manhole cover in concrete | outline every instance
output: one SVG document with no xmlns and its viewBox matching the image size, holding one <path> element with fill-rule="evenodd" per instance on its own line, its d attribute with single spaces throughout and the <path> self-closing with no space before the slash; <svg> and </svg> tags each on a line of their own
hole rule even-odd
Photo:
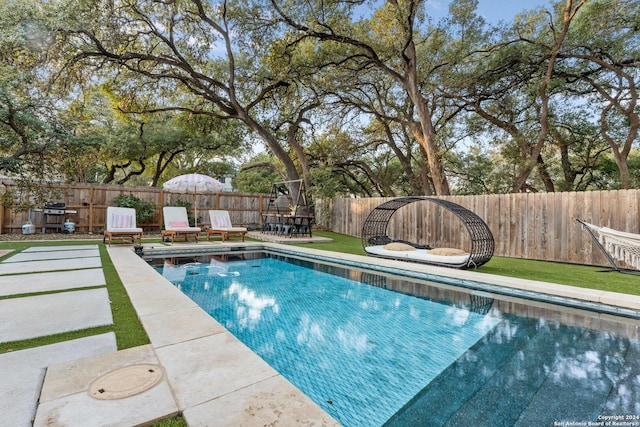
<svg viewBox="0 0 640 427">
<path fill-rule="evenodd" d="M 138 364 L 117 369 L 107 373 L 93 380 L 89 387 L 89 395 L 94 398 L 104 400 L 111 400 L 124 398 L 136 395 L 150 389 L 163 380 L 164 376 L 164 370 L 161 365 L 149 364 Z"/>
</svg>

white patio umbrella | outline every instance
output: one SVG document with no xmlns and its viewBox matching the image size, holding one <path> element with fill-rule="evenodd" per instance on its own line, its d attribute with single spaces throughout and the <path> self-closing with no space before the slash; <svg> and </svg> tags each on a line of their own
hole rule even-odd
<svg viewBox="0 0 640 427">
<path fill-rule="evenodd" d="M 224 185 L 216 179 L 205 175 L 194 173 L 174 177 L 163 184 L 163 188 L 167 190 L 174 191 L 185 192 L 194 194 L 194 206 L 195 226 L 197 226 L 197 193 L 216 192 L 220 192 Z"/>
</svg>

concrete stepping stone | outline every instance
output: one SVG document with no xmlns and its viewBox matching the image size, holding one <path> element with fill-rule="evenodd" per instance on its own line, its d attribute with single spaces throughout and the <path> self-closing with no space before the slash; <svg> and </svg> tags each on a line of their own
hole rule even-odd
<svg viewBox="0 0 640 427">
<path fill-rule="evenodd" d="M 45 371 L 48 366 L 68 362 L 106 353 L 112 353 L 117 351 L 117 347 L 115 334 L 111 332 L 105 334 L 97 335 L 19 351 L 0 354 L 0 397 L 0 414 L 2 414 L 2 424 L 14 427 L 31 427 L 35 416 Z"/>
<path fill-rule="evenodd" d="M 34 246 L 26 249 L 21 252 L 46 252 L 75 250 L 79 250 L 98 249 L 98 245 L 94 244 L 90 244 L 88 245 L 79 245 L 57 246 Z"/>
<path fill-rule="evenodd" d="M 0 264 L 0 275 L 27 273 L 43 272 L 48 271 L 71 270 L 93 268 L 97 268 L 102 266 L 100 257 L 92 257 L 90 258 L 78 258 L 54 260 L 33 261 L 29 261 L 14 263 L 8 263 L 4 262 Z"/>
<path fill-rule="evenodd" d="M 44 292 L 56 291 L 68 289 L 82 288 L 100 286 L 104 286 L 106 282 L 102 268 L 80 270 L 48 272 L 18 275 L 0 276 L 0 296 L 16 295 L 20 294 Z"/>
<path fill-rule="evenodd" d="M 75 258 L 100 257 L 99 250 L 95 249 L 68 250 L 62 251 L 52 251 L 22 252 L 10 257 L 3 261 L 3 263 L 49 260 L 63 259 L 65 260 Z"/>
<path fill-rule="evenodd" d="M 108 293 L 106 288 L 87 290 L 75 291 L 28 297 L 0 300 L 0 342 L 8 342 L 27 339 L 99 326 L 108 325 L 113 323 Z"/>
</svg>

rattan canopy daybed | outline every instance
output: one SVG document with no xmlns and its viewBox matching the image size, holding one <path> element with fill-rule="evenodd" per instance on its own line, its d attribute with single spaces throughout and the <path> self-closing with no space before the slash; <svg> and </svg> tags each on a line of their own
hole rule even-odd
<svg viewBox="0 0 640 427">
<path fill-rule="evenodd" d="M 494 238 L 487 224 L 477 215 L 471 211 L 451 201 L 429 197 L 402 197 L 385 202 L 373 209 L 364 222 L 362 233 L 362 244 L 367 255 L 378 257 L 463 269 L 479 267 L 490 260 L 494 252 Z M 422 245 L 401 240 L 393 240 L 388 235 L 388 226 L 391 219 L 397 210 L 409 204 L 424 201 L 433 203 L 450 212 L 456 216 L 464 226 L 468 234 L 469 248 L 457 251 L 445 251 L 441 248 L 432 248 L 428 245 Z M 406 250 L 399 246 L 398 241 L 406 245 Z M 392 243 L 396 245 L 392 250 Z"/>
</svg>

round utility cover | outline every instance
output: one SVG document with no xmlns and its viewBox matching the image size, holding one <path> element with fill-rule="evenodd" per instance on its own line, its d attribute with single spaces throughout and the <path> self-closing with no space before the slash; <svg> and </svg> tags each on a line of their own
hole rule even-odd
<svg viewBox="0 0 640 427">
<path fill-rule="evenodd" d="M 94 398 L 104 400 L 112 400 L 124 398 L 136 395 L 150 389 L 163 380 L 165 374 L 162 366 L 154 364 L 139 364 L 124 367 L 111 371 L 93 380 L 89 388 L 89 395 Z"/>
</svg>

